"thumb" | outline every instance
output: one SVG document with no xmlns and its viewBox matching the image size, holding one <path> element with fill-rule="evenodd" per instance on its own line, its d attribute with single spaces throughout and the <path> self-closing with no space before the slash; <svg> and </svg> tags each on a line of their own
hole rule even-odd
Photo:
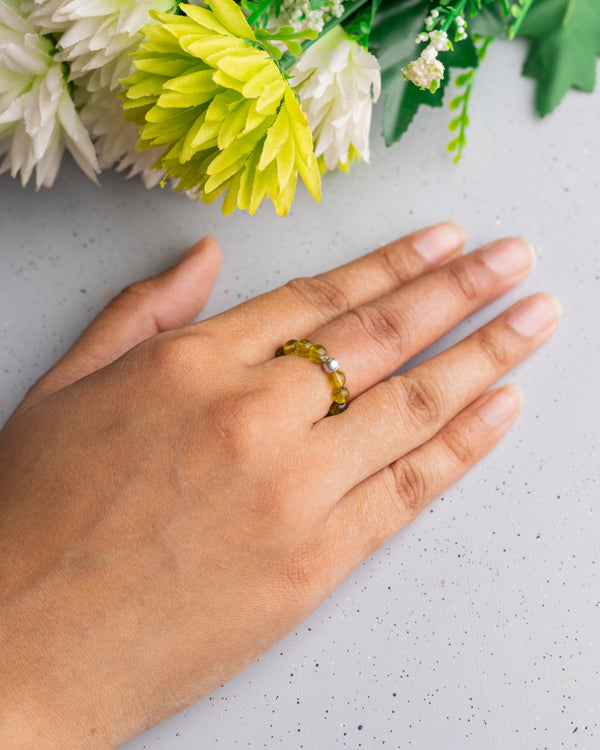
<svg viewBox="0 0 600 750">
<path fill-rule="evenodd" d="M 193 320 L 203 308 L 213 287 L 221 265 L 221 252 L 216 240 L 209 235 L 198 242 L 183 255 L 175 265 L 153 277 L 133 283 L 120 292 L 90 324 L 67 352 L 29 391 L 19 409 L 27 408 L 48 395 L 111 363 L 138 343 L 158 333 L 185 325 Z"/>
</svg>

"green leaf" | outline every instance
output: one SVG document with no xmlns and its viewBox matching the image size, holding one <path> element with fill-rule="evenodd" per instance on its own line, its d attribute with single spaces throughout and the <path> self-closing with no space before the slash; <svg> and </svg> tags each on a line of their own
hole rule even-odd
<svg viewBox="0 0 600 750">
<path fill-rule="evenodd" d="M 407 130 L 420 106 L 441 107 L 448 78 L 448 73 L 435 92 L 422 91 L 402 77 L 402 69 L 421 52 L 414 40 L 423 27 L 424 18 L 429 8 L 429 3 L 421 0 L 384 0 L 372 28 L 370 48 L 378 57 L 382 70 L 382 88 L 385 98 L 382 128 L 385 141 L 388 146 L 397 141 Z M 477 67 L 479 61 L 473 41 L 469 37 L 455 45 L 453 50 L 440 53 L 439 58 L 446 67 Z"/>
<path fill-rule="evenodd" d="M 572 0 L 537 0 L 534 3 L 521 27 L 520 35 L 524 36 L 539 37 L 547 36 L 563 24 L 568 6 L 572 4 Z"/>
<path fill-rule="evenodd" d="M 456 43 L 454 49 L 448 52 L 441 52 L 438 57 L 446 67 L 467 68 L 474 68 L 478 67 L 479 61 L 479 57 L 474 43 L 471 37 L 467 37 L 463 41 Z"/>
<path fill-rule="evenodd" d="M 540 116 L 545 116 L 555 109 L 569 89 L 574 88 L 589 92 L 593 91 L 595 84 L 596 58 L 600 53 L 600 3 L 596 0 L 535 0 L 520 29 L 520 35 L 531 37 L 532 43 L 522 74 L 538 79 L 536 98 L 536 107 Z"/>
<path fill-rule="evenodd" d="M 283 40 L 286 46 L 290 53 L 297 56 L 301 54 L 302 50 L 301 44 L 296 41 L 288 40 Z"/>
<path fill-rule="evenodd" d="M 381 0 L 371 0 L 350 17 L 343 25 L 350 37 L 366 48 L 369 44 L 370 35 L 373 22 L 381 4 Z"/>
<path fill-rule="evenodd" d="M 445 81 L 442 81 L 440 86 L 434 94 L 426 90 L 422 90 L 410 82 L 401 80 L 387 92 L 384 109 L 383 122 L 383 133 L 387 147 L 391 145 L 398 140 L 407 131 L 415 116 L 420 106 L 425 105 L 433 107 L 441 107 L 443 103 L 443 96 L 445 88 Z"/>
<path fill-rule="evenodd" d="M 418 55 L 418 47 L 415 43 L 415 36 L 421 32 L 424 25 L 424 20 L 429 8 L 429 0 L 383 0 L 372 26 L 369 48 L 377 57 L 383 72 L 394 67 L 399 64 L 403 67 Z"/>
<path fill-rule="evenodd" d="M 397 141 L 408 128 L 424 98 L 439 96 L 441 91 L 434 95 L 427 92 L 422 92 L 412 84 L 408 86 L 402 75 L 402 68 L 419 55 L 414 39 L 422 29 L 424 19 L 429 7 L 427 0 L 410 0 L 406 2 L 390 0 L 384 0 L 372 24 L 369 48 L 377 57 L 381 67 L 383 92 L 385 97 L 382 129 L 385 141 L 388 146 Z"/>
<path fill-rule="evenodd" d="M 483 6 L 481 10 L 469 23 L 469 31 L 473 34 L 494 38 L 506 38 L 508 35 L 510 20 L 502 11 L 499 5 L 495 4 Z"/>
<path fill-rule="evenodd" d="M 462 87 L 467 84 L 471 77 L 471 72 L 467 72 L 457 76 L 455 82 L 457 87 Z"/>
</svg>

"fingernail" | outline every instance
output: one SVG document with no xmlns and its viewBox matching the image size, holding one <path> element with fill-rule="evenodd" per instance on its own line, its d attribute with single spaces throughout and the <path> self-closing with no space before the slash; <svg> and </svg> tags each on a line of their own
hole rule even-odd
<svg viewBox="0 0 600 750">
<path fill-rule="evenodd" d="M 454 222 L 445 222 L 417 232 L 413 239 L 413 246 L 417 252 L 429 262 L 435 264 L 443 260 L 461 247 L 467 238 L 464 229 Z"/>
<path fill-rule="evenodd" d="M 519 412 L 523 402 L 523 397 L 521 391 L 514 386 L 505 386 L 496 391 L 479 407 L 477 411 L 480 418 L 491 427 L 499 427 Z"/>
<path fill-rule="evenodd" d="M 549 294 L 539 294 L 522 301 L 509 315 L 507 321 L 512 328 L 523 336 L 532 336 L 544 330 L 555 323 L 560 317 L 562 312 L 558 300 Z"/>
<path fill-rule="evenodd" d="M 535 260 L 535 253 L 533 247 L 527 240 L 520 238 L 510 238 L 492 244 L 483 251 L 483 258 L 486 264 L 496 273 L 503 276 L 510 276 L 521 272 L 531 267 Z"/>
</svg>

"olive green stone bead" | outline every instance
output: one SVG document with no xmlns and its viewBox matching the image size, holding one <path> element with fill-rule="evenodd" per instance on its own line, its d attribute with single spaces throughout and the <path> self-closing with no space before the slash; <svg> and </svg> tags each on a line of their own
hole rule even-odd
<svg viewBox="0 0 600 750">
<path fill-rule="evenodd" d="M 328 416 L 336 415 L 342 413 L 348 406 L 348 402 L 341 403 L 333 402 L 330 407 L 328 411 Z"/>
<path fill-rule="evenodd" d="M 280 357 L 285 355 L 285 352 L 283 347 L 279 347 L 276 352 L 275 357 Z"/>
<path fill-rule="evenodd" d="M 312 342 L 306 339 L 302 339 L 296 343 L 294 351 L 297 355 L 308 358 L 310 349 L 313 345 Z"/>
<path fill-rule="evenodd" d="M 286 342 L 283 347 L 283 351 L 285 355 L 291 354 L 294 353 L 295 347 L 297 343 L 297 341 L 292 339 Z"/>
<path fill-rule="evenodd" d="M 335 389 L 340 389 L 345 385 L 346 379 L 345 375 L 342 371 L 338 370 L 327 374 L 327 379 L 330 386 Z"/>
<path fill-rule="evenodd" d="M 332 398 L 335 403 L 341 404 L 347 402 L 350 396 L 349 390 L 344 387 L 339 388 L 334 388 L 332 392 Z"/>
<path fill-rule="evenodd" d="M 321 364 L 322 358 L 328 354 L 324 346 L 318 345 L 313 345 L 309 350 L 308 356 L 311 361 Z"/>
</svg>

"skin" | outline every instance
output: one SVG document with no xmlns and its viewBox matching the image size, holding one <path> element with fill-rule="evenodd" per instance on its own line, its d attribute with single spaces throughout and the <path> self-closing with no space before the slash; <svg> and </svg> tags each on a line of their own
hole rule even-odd
<svg viewBox="0 0 600 750">
<path fill-rule="evenodd" d="M 550 337 L 558 324 L 559 306 L 549 295 L 536 295 L 518 303 L 460 343 L 424 363 L 385 381 L 403 364 L 466 317 L 518 284 L 530 270 L 534 260 L 524 240 L 510 239 L 462 256 L 463 230 L 449 223 L 413 234 L 315 279 L 300 279 L 206 321 L 189 325 L 205 302 L 219 270 L 221 254 L 213 237 L 202 240 L 175 266 L 156 277 L 128 287 L 98 316 L 64 357 L 34 385 L 0 433 L 0 746 L 24 750 L 113 748 L 201 698 L 256 659 L 313 612 L 348 574 L 495 446 L 517 417 L 522 397 L 513 386 L 485 391 Z M 321 343 L 341 361 L 353 399 L 346 413 L 325 419 L 332 392 L 320 367 L 295 355 L 273 359 L 275 349 L 292 336 Z M 521 269 L 510 273 L 498 252 L 521 256 Z"/>
</svg>

